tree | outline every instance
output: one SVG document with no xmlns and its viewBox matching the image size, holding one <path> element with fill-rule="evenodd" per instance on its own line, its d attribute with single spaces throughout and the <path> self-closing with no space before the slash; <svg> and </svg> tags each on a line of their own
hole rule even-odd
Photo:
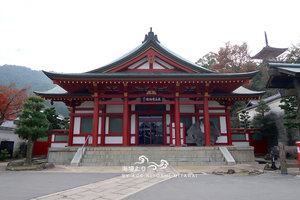
<svg viewBox="0 0 300 200">
<path fill-rule="evenodd" d="M 57 115 L 55 107 L 49 107 L 51 108 L 47 108 L 44 110 L 44 114 L 45 114 L 48 121 L 50 123 L 49 130 L 50 132 L 53 129 L 58 129 L 62 128 L 60 126 L 60 120 L 58 119 L 58 115 Z"/>
<path fill-rule="evenodd" d="M 248 119 L 250 119 L 249 112 L 248 112 L 245 110 L 243 110 L 240 114 L 240 126 L 245 129 L 249 128 L 250 124 L 250 120 Z"/>
<path fill-rule="evenodd" d="M 69 129 L 69 125 L 70 117 L 66 116 L 66 118 L 65 116 L 61 122 L 61 128 L 64 129 Z"/>
<path fill-rule="evenodd" d="M 289 49 L 287 54 L 283 56 L 282 61 L 288 63 L 300 63 L 300 42 L 298 45 L 294 45 L 290 48 Z"/>
<path fill-rule="evenodd" d="M 260 135 L 265 136 L 267 137 L 269 148 L 277 144 L 277 137 L 278 133 L 275 121 L 277 115 L 271 112 L 270 114 L 269 111 L 271 110 L 270 108 L 264 100 L 261 100 L 257 103 L 259 104 L 256 110 L 259 113 L 255 115 L 253 119 L 253 125 L 254 127 L 259 129 L 260 133 Z"/>
<path fill-rule="evenodd" d="M 51 132 L 53 128 L 54 129 L 69 129 L 69 122 L 70 118 L 67 116 L 60 119 L 56 111 L 56 109 L 55 107 L 45 108 L 44 112 L 46 115 L 47 119 L 50 123 L 49 131 Z"/>
<path fill-rule="evenodd" d="M 5 121 L 11 121 L 15 119 L 16 119 L 16 115 L 19 113 L 22 108 L 23 103 L 26 99 L 27 98 L 26 93 L 27 89 L 25 88 L 19 90 L 15 88 L 15 84 L 11 84 L 9 85 L 0 85 L 0 125 Z"/>
<path fill-rule="evenodd" d="M 261 114 L 262 117 L 265 117 L 265 114 L 269 112 L 271 110 L 267 103 L 262 99 L 258 102 L 258 108 L 257 106 L 256 111 L 260 114 Z"/>
<path fill-rule="evenodd" d="M 257 64 L 251 60 L 250 54 L 249 52 L 247 43 L 244 42 L 242 45 L 231 45 L 229 41 L 225 45 L 225 47 L 221 47 L 218 52 L 218 53 L 211 52 L 205 55 L 196 62 L 198 64 L 209 69 L 213 70 L 217 72 L 226 73 L 231 73 L 255 71 L 257 66 Z"/>
<path fill-rule="evenodd" d="M 18 126 L 14 133 L 18 134 L 21 138 L 28 140 L 27 145 L 27 151 L 26 164 L 31 165 L 32 163 L 32 151 L 34 143 L 35 140 L 41 137 L 44 137 L 48 135 L 49 131 L 50 124 L 47 119 L 46 114 L 41 111 L 45 108 L 44 103 L 43 105 L 44 99 L 36 96 L 31 96 L 27 99 L 29 100 L 23 104 L 23 108 L 22 113 L 18 115 L 19 119 L 15 122 Z"/>
<path fill-rule="evenodd" d="M 209 52 L 209 53 L 205 55 L 196 62 L 196 64 L 198 64 L 205 68 L 208 68 L 209 69 L 212 65 L 217 64 L 217 56 L 219 55 L 213 52 Z"/>
<path fill-rule="evenodd" d="M 295 96 L 289 96 L 285 97 L 282 97 L 281 101 L 280 102 L 284 104 L 278 106 L 284 110 L 284 115 L 283 120 L 284 118 L 284 124 L 287 129 L 294 129 L 292 128 L 299 129 L 300 127 L 300 126 L 298 114 L 298 107 L 297 100 Z"/>
</svg>

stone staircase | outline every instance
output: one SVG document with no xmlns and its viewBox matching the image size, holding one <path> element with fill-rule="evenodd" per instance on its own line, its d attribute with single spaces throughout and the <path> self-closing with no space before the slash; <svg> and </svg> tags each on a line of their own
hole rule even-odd
<svg viewBox="0 0 300 200">
<path fill-rule="evenodd" d="M 149 159 L 149 162 L 154 162 L 160 164 L 162 159 L 167 161 L 170 166 L 184 166 L 219 165 L 227 165 L 227 164 L 223 155 L 219 149 L 219 147 L 170 147 L 165 147 L 87 147 L 80 164 L 82 166 L 133 166 L 135 162 L 139 162 L 139 157 L 143 155 Z"/>
</svg>

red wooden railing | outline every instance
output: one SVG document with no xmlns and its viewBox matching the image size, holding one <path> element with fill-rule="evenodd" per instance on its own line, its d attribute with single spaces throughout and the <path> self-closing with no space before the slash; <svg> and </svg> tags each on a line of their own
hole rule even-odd
<svg viewBox="0 0 300 200">
<path fill-rule="evenodd" d="M 68 138 L 69 130 L 67 129 L 53 129 L 52 132 L 51 139 L 51 143 L 68 143 Z"/>
<path fill-rule="evenodd" d="M 232 132 L 232 141 L 234 145 L 245 144 L 247 144 L 254 147 L 254 153 L 257 154 L 264 154 L 268 153 L 268 145 L 266 137 L 263 136 L 258 133 L 260 133 L 259 129 L 251 128 L 244 129 L 242 128 L 234 129 L 233 127 Z"/>
</svg>

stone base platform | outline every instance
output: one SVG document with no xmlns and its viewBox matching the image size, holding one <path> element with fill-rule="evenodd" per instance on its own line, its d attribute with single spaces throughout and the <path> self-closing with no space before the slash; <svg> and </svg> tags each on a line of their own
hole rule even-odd
<svg viewBox="0 0 300 200">
<path fill-rule="evenodd" d="M 212 147 L 87 147 L 80 163 L 81 166 L 132 166 L 136 162 L 140 162 L 139 157 L 143 155 L 148 158 L 149 162 L 153 162 L 160 164 L 162 160 L 166 160 L 170 166 L 201 166 L 224 165 L 228 164 L 225 159 L 218 146 L 214 146 Z M 48 155 L 48 162 L 60 165 L 69 165 L 78 148 L 79 147 L 67 147 L 63 148 L 50 148 Z M 254 158 L 254 151 L 253 147 L 248 147 L 226 146 L 237 164 L 250 164 L 255 163 Z"/>
</svg>

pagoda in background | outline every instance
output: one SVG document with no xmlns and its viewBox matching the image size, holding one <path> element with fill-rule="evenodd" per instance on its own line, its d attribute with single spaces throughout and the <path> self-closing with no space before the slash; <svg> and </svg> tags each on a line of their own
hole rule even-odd
<svg viewBox="0 0 300 200">
<path fill-rule="evenodd" d="M 286 51 L 289 48 L 277 48 L 271 47 L 269 46 L 266 31 L 265 34 L 265 38 L 266 46 L 258 53 L 254 56 L 253 55 L 252 59 L 258 59 L 262 60 L 263 63 L 273 62 L 277 62 L 277 57 Z"/>
</svg>

